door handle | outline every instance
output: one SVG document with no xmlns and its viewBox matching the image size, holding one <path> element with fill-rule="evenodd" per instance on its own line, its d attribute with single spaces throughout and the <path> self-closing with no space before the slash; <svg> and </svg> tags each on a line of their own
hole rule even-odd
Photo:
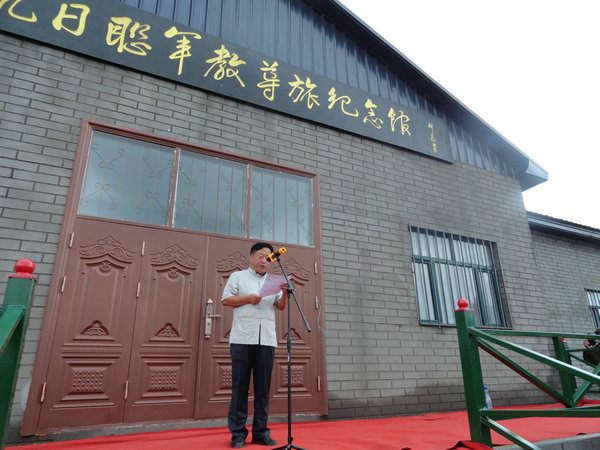
<svg viewBox="0 0 600 450">
<path fill-rule="evenodd" d="M 213 323 L 212 322 L 213 318 L 219 318 L 223 317 L 219 314 L 213 314 L 213 310 L 214 306 L 212 299 L 208 299 L 206 306 L 205 325 L 205 331 L 204 333 L 207 340 L 211 338 L 212 334 Z"/>
</svg>

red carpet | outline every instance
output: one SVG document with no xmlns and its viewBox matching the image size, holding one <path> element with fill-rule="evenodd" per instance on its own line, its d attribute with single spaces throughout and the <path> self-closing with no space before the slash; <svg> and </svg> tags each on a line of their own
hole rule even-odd
<svg viewBox="0 0 600 450">
<path fill-rule="evenodd" d="M 484 450 L 490 448 L 470 441 L 466 411 L 459 412 L 379 419 L 336 421 L 292 422 L 293 445 L 312 450 L 355 449 L 431 450 L 464 449 Z M 98 450 L 155 450 L 230 449 L 230 436 L 227 428 L 200 428 L 92 438 L 73 441 L 37 444 L 11 447 L 15 450 L 31 449 L 36 450 L 71 449 Z M 531 442 L 558 438 L 573 437 L 580 434 L 600 433 L 600 418 L 527 418 L 506 420 L 499 422 L 505 427 Z M 281 447 L 287 444 L 287 422 L 270 424 L 271 435 Z M 507 445 L 511 442 L 492 431 L 493 445 Z M 559 404 L 527 406 L 522 408 L 560 408 Z M 260 450 L 270 448 L 251 444 L 249 438 L 245 448 Z"/>
</svg>

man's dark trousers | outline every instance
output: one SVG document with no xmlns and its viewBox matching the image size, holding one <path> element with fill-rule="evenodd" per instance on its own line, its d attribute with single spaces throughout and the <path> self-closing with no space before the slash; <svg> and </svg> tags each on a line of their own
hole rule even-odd
<svg viewBox="0 0 600 450">
<path fill-rule="evenodd" d="M 246 438 L 248 434 L 246 423 L 248 412 L 248 394 L 251 375 L 253 373 L 254 387 L 254 412 L 252 428 L 252 435 L 254 439 L 260 439 L 271 435 L 267 426 L 269 407 L 269 399 L 271 376 L 274 360 L 274 347 L 258 345 L 230 344 L 230 350 L 232 362 L 232 397 L 228 417 L 228 426 L 233 439 L 239 436 Z"/>
</svg>

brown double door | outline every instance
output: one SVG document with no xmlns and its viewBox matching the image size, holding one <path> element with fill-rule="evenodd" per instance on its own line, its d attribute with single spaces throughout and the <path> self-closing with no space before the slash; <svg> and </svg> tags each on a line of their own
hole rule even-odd
<svg viewBox="0 0 600 450">
<path fill-rule="evenodd" d="M 247 240 L 122 223 L 108 220 L 79 217 L 75 220 L 64 277 L 58 279 L 56 299 L 58 306 L 50 354 L 45 359 L 45 374 L 40 396 L 38 430 L 123 423 L 226 417 L 231 391 L 231 373 L 228 342 L 233 310 L 221 306 L 220 297 L 229 273 L 247 267 L 249 244 Z M 326 412 L 323 347 L 318 345 L 317 333 L 307 333 L 299 315 L 295 311 L 292 317 L 293 358 L 292 383 L 295 412 Z M 317 327 L 314 261 L 314 250 L 299 248 L 287 263 L 286 271 L 292 280 L 308 321 Z M 285 344 L 287 333 L 286 315 L 282 311 L 278 318 L 278 334 L 281 344 L 277 351 L 272 390 L 271 412 L 285 412 L 287 405 L 287 355 Z M 279 272 L 275 263 L 272 271 Z"/>
<path fill-rule="evenodd" d="M 295 301 L 290 300 L 290 333 L 292 344 L 291 386 L 293 399 L 292 408 L 293 412 L 309 412 L 327 414 L 327 396 L 325 386 L 324 334 L 322 328 L 324 321 L 317 293 L 317 279 L 314 248 L 287 247 L 287 252 L 281 259 L 284 271 L 290 280 L 311 332 L 306 327 Z M 233 309 L 220 304 L 221 295 L 230 273 L 248 267 L 249 241 L 211 237 L 207 261 L 207 275 L 206 290 L 214 301 L 216 316 L 212 321 L 210 336 L 206 336 L 206 319 L 203 324 L 203 334 L 206 347 L 202 352 L 197 415 L 204 416 L 202 410 L 218 411 L 220 417 L 226 416 L 231 392 L 231 368 L 228 339 L 232 321 Z M 272 379 L 270 413 L 286 413 L 288 404 L 287 399 L 288 372 L 286 343 L 288 332 L 287 310 L 278 311 L 276 319 L 278 343 Z M 268 273 L 283 274 L 277 262 L 272 262 Z M 252 394 L 248 405 L 252 414 Z"/>
</svg>

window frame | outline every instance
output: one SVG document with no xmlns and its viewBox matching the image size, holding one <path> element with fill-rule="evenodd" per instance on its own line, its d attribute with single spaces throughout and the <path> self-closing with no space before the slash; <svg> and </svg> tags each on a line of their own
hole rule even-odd
<svg viewBox="0 0 600 450">
<path fill-rule="evenodd" d="M 502 288 L 502 280 L 496 243 L 488 240 L 433 230 L 421 227 L 409 226 L 411 246 L 411 259 L 419 323 L 423 325 L 446 326 L 455 326 L 454 309 L 459 298 L 467 298 L 475 313 L 476 326 L 483 328 L 509 328 L 509 319 Z M 449 285 L 445 290 L 439 277 L 446 278 Z M 466 291 L 471 291 L 474 295 L 468 295 Z"/>
<path fill-rule="evenodd" d="M 600 290 L 596 289 L 591 289 L 585 288 L 586 297 L 592 318 L 595 328 L 600 328 Z M 596 301 L 596 305 L 591 304 Z"/>
<path fill-rule="evenodd" d="M 252 168 L 258 168 L 284 174 L 307 179 L 312 189 L 311 198 L 311 229 L 310 244 L 282 241 L 291 245 L 297 244 L 302 246 L 315 247 L 320 246 L 321 238 L 317 232 L 319 228 L 320 214 L 318 198 L 319 193 L 318 174 L 314 172 L 288 167 L 281 164 L 264 161 L 253 157 L 249 157 L 156 135 L 86 119 L 82 119 L 82 130 L 79 140 L 75 168 L 79 174 L 73 197 L 74 201 L 68 205 L 68 209 L 74 209 L 75 214 L 81 216 L 103 218 L 103 216 L 90 215 L 79 212 L 79 204 L 84 187 L 83 182 L 86 176 L 86 171 L 93 140 L 94 133 L 99 132 L 147 143 L 172 148 L 175 154 L 173 172 L 170 186 L 169 197 L 170 210 L 167 225 L 162 225 L 111 218 L 105 220 L 117 220 L 124 223 L 130 223 L 141 224 L 145 226 L 160 226 L 164 228 L 190 231 L 202 233 L 221 234 L 216 232 L 185 228 L 175 227 L 174 208 L 176 203 L 177 177 L 177 172 L 180 156 L 183 151 L 235 162 L 243 164 L 247 166 L 246 191 L 245 229 L 243 235 L 226 235 L 253 240 L 250 233 L 251 205 Z"/>
</svg>

